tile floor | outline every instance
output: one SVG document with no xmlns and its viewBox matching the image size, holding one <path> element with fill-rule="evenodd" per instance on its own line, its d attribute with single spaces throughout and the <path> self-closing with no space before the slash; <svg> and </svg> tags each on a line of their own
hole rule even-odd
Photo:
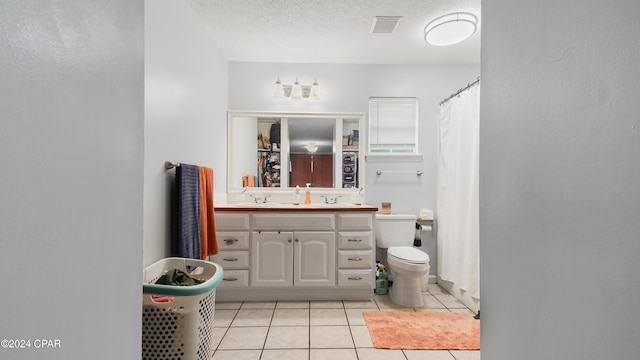
<svg viewBox="0 0 640 360">
<path fill-rule="evenodd" d="M 436 284 L 429 284 L 429 292 L 423 294 L 425 301 L 425 308 L 403 308 L 391 302 L 387 295 L 375 295 L 373 301 L 290 301 L 256 302 L 217 302 L 214 319 L 213 345 L 213 360 L 301 360 L 305 359 L 314 360 L 366 360 L 370 359 L 401 360 L 480 360 L 480 351 L 385 350 L 374 348 L 362 314 L 365 311 L 452 311 L 473 313 L 463 304 Z"/>
</svg>

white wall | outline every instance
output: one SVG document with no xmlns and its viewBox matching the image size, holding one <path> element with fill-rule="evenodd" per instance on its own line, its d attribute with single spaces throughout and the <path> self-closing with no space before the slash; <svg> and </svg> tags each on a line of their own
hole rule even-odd
<svg viewBox="0 0 640 360">
<path fill-rule="evenodd" d="M 439 102 L 479 76 L 479 65 L 455 66 L 377 65 L 313 64 L 229 62 L 229 110 L 293 111 L 356 112 L 367 113 L 369 96 L 403 96 L 419 98 L 419 150 L 423 157 L 421 162 L 402 163 L 398 162 L 375 163 L 367 162 L 365 188 L 367 203 L 380 207 L 381 202 L 392 202 L 392 212 L 418 214 L 420 209 L 431 209 L 435 211 L 437 135 L 437 120 L 439 112 Z M 270 95 L 278 75 L 283 83 L 292 84 L 297 76 L 301 84 L 309 85 L 316 77 L 322 89 L 322 99 L 318 101 L 307 100 L 275 99 Z M 435 239 L 432 232 L 422 232 L 423 238 L 422 247 L 431 257 L 432 276 L 437 266 Z M 414 172 L 419 169 L 425 173 L 420 177 L 413 175 L 376 175 L 376 170 L 409 171 Z M 365 139 L 367 134 L 361 134 Z"/>
<path fill-rule="evenodd" d="M 165 170 L 164 161 L 182 162 L 214 168 L 214 192 L 224 194 L 226 186 L 227 63 L 189 5 L 185 1 L 165 0 L 145 0 L 145 140 L 144 251 L 143 265 L 145 266 L 170 255 L 171 223 L 171 203 L 176 170 Z"/>
<path fill-rule="evenodd" d="M 507 0 L 483 1 L 482 76 L 480 194 L 480 234 L 482 313 L 482 357 L 493 360 L 562 359 L 637 359 L 640 352 L 640 289 L 638 276 L 640 272 L 640 106 L 636 98 L 640 92 L 640 72 L 637 68 L 640 3 L 634 0 L 607 2 L 593 0 L 566 2 L 531 0 L 515 3 Z"/>
<path fill-rule="evenodd" d="M 19 349 L 0 348 L 0 359 L 134 359 L 140 356 L 142 258 L 143 141 L 143 2 L 124 0 L 98 1 L 74 0 L 50 2 L 42 1 L 4 0 L 0 14 L 0 166 L 0 321 L 0 339 L 17 339 L 29 341 L 29 348 Z M 36 339 L 59 340 L 60 347 L 45 349 Z"/>
</svg>

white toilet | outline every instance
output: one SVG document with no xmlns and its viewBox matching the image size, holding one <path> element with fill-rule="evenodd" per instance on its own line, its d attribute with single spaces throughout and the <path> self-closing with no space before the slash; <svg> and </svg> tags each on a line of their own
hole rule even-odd
<svg viewBox="0 0 640 360">
<path fill-rule="evenodd" d="M 389 290 L 389 296 L 394 303 L 407 307 L 423 307 L 423 301 L 421 287 L 422 279 L 429 274 L 430 267 L 428 254 L 412 246 L 415 232 L 416 216 L 408 214 L 376 214 L 376 247 L 386 250 L 386 263 L 382 260 L 393 276 L 393 284 Z"/>
</svg>

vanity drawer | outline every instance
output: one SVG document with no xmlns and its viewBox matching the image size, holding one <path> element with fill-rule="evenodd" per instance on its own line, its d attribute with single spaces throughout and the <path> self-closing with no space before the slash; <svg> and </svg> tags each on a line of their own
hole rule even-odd
<svg viewBox="0 0 640 360">
<path fill-rule="evenodd" d="M 338 270 L 338 286 L 352 287 L 356 287 L 360 288 L 365 287 L 373 289 L 374 287 L 374 274 L 372 269 L 367 270 Z"/>
<path fill-rule="evenodd" d="M 373 249 L 373 233 L 370 231 L 365 231 L 363 232 L 338 232 L 338 249 Z"/>
<path fill-rule="evenodd" d="M 338 252 L 338 268 L 365 268 L 370 269 L 373 264 L 373 256 L 371 250 L 365 251 L 346 251 L 342 250 Z"/>
<path fill-rule="evenodd" d="M 337 217 L 338 229 L 341 230 L 351 230 L 355 231 L 360 230 L 373 230 L 373 213 L 367 213 L 363 214 L 359 213 L 338 213 Z"/>
<path fill-rule="evenodd" d="M 249 270 L 232 270 L 226 271 L 225 269 L 224 273 L 223 278 L 218 287 L 221 288 L 247 287 L 248 287 L 249 283 Z"/>
<path fill-rule="evenodd" d="M 220 250 L 220 251 L 237 250 L 249 250 L 249 244 L 250 232 L 218 232 L 216 234 Z"/>
<path fill-rule="evenodd" d="M 218 211 L 215 212 L 216 230 L 219 231 L 237 231 L 250 230 L 250 222 L 249 213 L 235 212 L 222 212 Z"/>
<path fill-rule="evenodd" d="M 249 251 L 223 251 L 218 254 L 211 257 L 212 261 L 222 266 L 225 271 L 225 275 L 227 269 L 247 269 L 249 266 Z"/>
<path fill-rule="evenodd" d="M 253 231 L 260 231 L 266 230 L 273 231 L 284 231 L 288 230 L 292 231 L 323 230 L 335 230 L 335 215 L 332 213 L 312 213 L 308 214 L 288 213 L 266 213 L 264 214 L 253 214 Z"/>
</svg>

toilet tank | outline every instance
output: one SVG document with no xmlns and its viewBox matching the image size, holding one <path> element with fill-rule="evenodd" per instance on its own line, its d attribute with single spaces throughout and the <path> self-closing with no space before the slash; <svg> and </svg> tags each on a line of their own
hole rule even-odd
<svg viewBox="0 0 640 360">
<path fill-rule="evenodd" d="M 407 214 L 383 214 L 377 213 L 375 222 L 376 232 L 376 245 L 380 248 L 387 248 L 393 246 L 412 246 L 415 234 L 415 225 L 417 218 L 415 215 Z"/>
</svg>

